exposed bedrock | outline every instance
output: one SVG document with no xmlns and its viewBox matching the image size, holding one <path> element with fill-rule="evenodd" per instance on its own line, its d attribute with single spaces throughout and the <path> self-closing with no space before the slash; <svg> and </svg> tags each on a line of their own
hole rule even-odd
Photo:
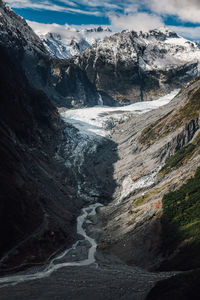
<svg viewBox="0 0 200 300">
<path fill-rule="evenodd" d="M 197 168 L 200 163 L 198 140 L 200 123 L 199 118 L 199 88 L 200 84 L 198 79 L 190 84 L 187 88 L 182 90 L 169 104 L 155 111 L 128 119 L 130 120 L 114 129 L 112 138 L 118 145 L 118 153 L 119 159 L 114 165 L 114 179 L 117 183 L 117 187 L 113 196 L 114 202 L 110 205 L 101 209 L 100 216 L 103 228 L 102 235 L 100 241 L 99 248 L 106 253 L 113 254 L 122 260 L 129 264 L 144 267 L 148 269 L 154 269 L 158 268 L 162 261 L 166 260 L 168 254 L 163 250 L 162 243 L 163 229 L 161 221 L 163 212 L 162 207 L 163 205 L 162 200 L 165 193 L 176 190 L 195 174 Z M 167 163 L 170 156 L 171 160 Z"/>
</svg>

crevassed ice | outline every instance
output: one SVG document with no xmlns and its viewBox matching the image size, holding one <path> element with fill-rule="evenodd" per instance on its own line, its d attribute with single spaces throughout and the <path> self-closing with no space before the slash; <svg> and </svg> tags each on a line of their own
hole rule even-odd
<svg viewBox="0 0 200 300">
<path fill-rule="evenodd" d="M 71 124 L 77 128 L 81 134 L 86 135 L 89 137 L 98 137 L 96 136 L 104 137 L 110 133 L 106 128 L 105 124 L 110 120 L 116 121 L 126 117 L 131 113 L 136 114 L 140 114 L 155 109 L 168 103 L 176 96 L 179 90 L 174 90 L 174 91 L 158 99 L 158 100 L 142 102 L 135 103 L 127 106 L 119 107 L 95 106 L 96 107 L 77 109 L 71 109 L 61 113 L 62 117 L 64 121 Z"/>
</svg>

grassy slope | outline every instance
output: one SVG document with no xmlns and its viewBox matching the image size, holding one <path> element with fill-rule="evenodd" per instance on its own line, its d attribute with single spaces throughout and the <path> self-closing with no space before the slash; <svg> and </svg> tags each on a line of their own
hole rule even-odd
<svg viewBox="0 0 200 300">
<path fill-rule="evenodd" d="M 167 299 L 176 300 L 180 299 L 183 300 L 193 300 L 200 299 L 200 220 L 200 168 L 198 168 L 194 177 L 190 178 L 187 183 L 183 185 L 176 191 L 166 194 L 163 198 L 163 215 L 161 220 L 163 233 L 162 235 L 163 241 L 163 250 L 165 253 L 170 255 L 174 250 L 179 248 L 179 251 L 171 258 L 162 263 L 160 267 L 160 271 L 181 270 L 186 270 L 193 269 L 193 271 L 177 275 L 171 278 L 157 283 L 157 284 L 150 292 L 146 300 L 169 300 Z"/>
<path fill-rule="evenodd" d="M 143 130 L 139 138 L 139 141 L 143 144 L 148 144 L 156 141 L 167 135 L 171 132 L 179 128 L 185 124 L 190 120 L 198 118 L 200 111 L 200 88 L 195 88 L 189 92 L 187 101 L 184 105 L 173 111 L 157 121 L 151 124 Z"/>
</svg>

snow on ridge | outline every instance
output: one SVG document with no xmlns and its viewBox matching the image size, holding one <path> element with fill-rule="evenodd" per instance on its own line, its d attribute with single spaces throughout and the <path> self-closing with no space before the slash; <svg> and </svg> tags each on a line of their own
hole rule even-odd
<svg viewBox="0 0 200 300">
<path fill-rule="evenodd" d="M 147 32 L 124 31 L 121 33 L 114 34 L 110 37 L 106 37 L 85 51 L 85 56 L 90 55 L 90 51 L 95 53 L 95 62 L 98 58 L 103 56 L 106 62 L 115 65 L 118 61 L 128 65 L 129 64 L 137 61 L 139 57 L 141 71 L 164 70 L 172 69 L 175 67 L 183 66 L 187 64 L 196 63 L 200 65 L 200 48 L 197 43 L 190 41 L 179 36 L 172 30 L 165 28 L 160 31 L 160 29 L 151 30 Z"/>
<path fill-rule="evenodd" d="M 43 35 L 40 34 L 40 37 L 44 44 L 46 48 L 52 56 L 55 56 L 62 59 L 71 57 L 77 55 L 81 53 L 95 43 L 107 36 L 111 36 L 113 34 L 111 30 L 107 27 L 87 28 L 80 30 L 76 29 L 72 27 L 64 28 L 60 29 L 58 26 L 57 32 L 48 32 L 47 34 Z"/>
</svg>

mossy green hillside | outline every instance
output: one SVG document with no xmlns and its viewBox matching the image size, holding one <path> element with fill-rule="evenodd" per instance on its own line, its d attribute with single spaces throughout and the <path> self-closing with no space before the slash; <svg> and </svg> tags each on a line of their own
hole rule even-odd
<svg viewBox="0 0 200 300">
<path fill-rule="evenodd" d="M 182 185 L 179 189 L 173 192 L 170 192 L 163 197 L 163 213 L 161 221 L 162 227 L 162 231 L 163 251 L 169 254 L 171 253 L 181 245 L 179 252 L 171 259 L 165 262 L 161 265 L 161 269 L 168 270 L 176 269 L 185 270 L 200 267 L 200 166 L 196 172 L 195 176 L 189 179 L 186 184 Z"/>
</svg>

